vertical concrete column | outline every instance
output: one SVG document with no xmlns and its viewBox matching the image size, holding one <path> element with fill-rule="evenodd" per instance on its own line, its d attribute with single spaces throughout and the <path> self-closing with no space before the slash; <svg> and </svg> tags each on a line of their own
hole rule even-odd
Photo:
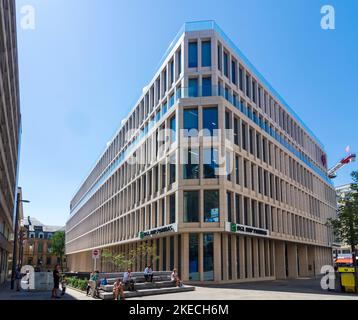
<svg viewBox="0 0 358 320">
<path fill-rule="evenodd" d="M 187 233 L 183 233 L 181 237 L 181 254 L 180 252 L 182 259 L 182 271 L 181 269 L 182 279 L 184 281 L 188 281 L 189 277 L 189 249 L 188 251 L 189 245 L 189 234 Z"/>
<path fill-rule="evenodd" d="M 239 236 L 239 255 L 240 271 L 240 275 L 237 275 L 242 279 L 246 278 L 245 277 L 245 267 L 246 263 L 245 258 L 245 252 L 246 248 L 245 247 L 244 238 L 243 236 Z"/>
<path fill-rule="evenodd" d="M 204 281 L 204 277 L 203 256 L 203 250 L 204 246 L 203 237 L 203 233 L 199 233 L 198 236 L 198 267 L 199 277 L 200 281 Z"/>
<path fill-rule="evenodd" d="M 254 204 L 255 208 L 255 210 L 254 208 L 256 225 L 255 227 L 260 227 L 259 222 L 260 221 L 259 218 L 259 202 L 257 201 L 256 200 Z M 257 172 L 257 166 L 254 167 L 256 167 L 255 174 L 256 176 Z M 257 184 L 256 185 L 257 187 Z"/>
<path fill-rule="evenodd" d="M 240 196 L 240 223 L 243 224 L 244 224 L 244 198 L 241 194 Z M 240 164 L 242 159 L 240 156 Z"/>
<path fill-rule="evenodd" d="M 222 251 L 221 248 L 221 233 L 214 233 L 214 254 L 215 252 L 214 261 L 214 281 L 221 281 L 221 273 L 222 269 L 221 260 Z"/>
<path fill-rule="evenodd" d="M 237 246 L 236 235 L 229 235 L 229 241 L 231 241 L 231 253 L 229 253 L 229 258 L 231 259 L 232 271 L 232 279 L 236 281 L 239 275 L 237 273 Z"/>
<path fill-rule="evenodd" d="M 298 277 L 297 257 L 297 244 L 293 244 L 289 243 L 287 244 L 288 272 L 288 277 L 294 279 Z"/>
<path fill-rule="evenodd" d="M 202 64 L 201 61 L 201 40 L 202 39 L 198 38 L 198 70 L 200 70 Z"/>
<path fill-rule="evenodd" d="M 222 271 L 223 277 L 222 281 L 223 280 L 228 280 L 228 234 L 226 233 L 224 234 L 222 234 L 222 259 L 223 263 L 222 267 L 223 273 Z"/>
<path fill-rule="evenodd" d="M 286 270 L 285 251 L 285 243 L 281 241 L 276 241 L 274 242 L 275 246 L 274 253 L 275 253 L 274 258 L 275 256 L 275 274 L 277 279 L 286 279 Z"/>
<path fill-rule="evenodd" d="M 168 236 L 164 238 L 163 237 L 163 241 L 166 241 L 166 262 L 167 270 L 169 270 L 170 266 L 170 237 Z"/>
<path fill-rule="evenodd" d="M 308 264 L 308 254 L 307 245 L 298 245 L 298 249 L 299 265 L 299 276 L 304 277 L 308 276 L 309 275 Z"/>
<path fill-rule="evenodd" d="M 252 238 L 253 254 L 254 272 L 253 276 L 254 278 L 258 278 L 259 276 L 259 267 L 260 269 L 259 260 L 258 243 L 258 239 L 256 238 Z"/>
<path fill-rule="evenodd" d="M 245 259 L 246 267 L 248 272 L 247 273 L 248 278 L 250 278 L 254 277 L 254 274 L 252 274 L 252 238 L 248 237 L 246 239 L 246 249 L 245 247 L 246 255 Z"/>
<path fill-rule="evenodd" d="M 264 239 L 259 239 L 259 241 L 258 245 L 260 250 L 259 249 L 260 261 L 260 277 L 265 277 L 265 244 Z"/>
<path fill-rule="evenodd" d="M 220 223 L 220 227 L 223 228 L 225 227 L 225 224 L 227 220 L 227 203 L 226 194 L 226 190 L 222 188 L 220 188 L 219 191 L 219 209 Z"/>
<path fill-rule="evenodd" d="M 270 240 L 264 240 L 265 255 L 266 265 L 267 270 L 265 276 L 268 275 L 268 277 L 271 273 L 271 264 L 270 247 Z"/>
<path fill-rule="evenodd" d="M 163 253 L 162 255 L 163 249 L 163 238 L 159 238 L 159 270 L 163 271 Z"/>
<path fill-rule="evenodd" d="M 178 235 L 175 235 L 174 238 L 174 268 L 176 268 L 178 272 L 182 271 L 177 268 L 179 268 L 178 263 L 178 255 L 182 253 L 179 253 L 178 250 Z"/>
</svg>

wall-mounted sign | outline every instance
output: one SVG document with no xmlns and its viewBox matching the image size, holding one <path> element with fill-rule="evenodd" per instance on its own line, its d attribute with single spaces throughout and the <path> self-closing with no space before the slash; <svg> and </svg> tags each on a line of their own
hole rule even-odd
<svg viewBox="0 0 358 320">
<path fill-rule="evenodd" d="M 172 224 L 156 228 L 149 230 L 139 232 L 139 238 L 142 239 L 155 236 L 156 235 L 166 233 L 176 232 L 178 231 L 178 227 L 176 223 Z"/>
<path fill-rule="evenodd" d="M 266 229 L 258 228 L 239 224 L 228 222 L 227 221 L 225 230 L 229 232 L 240 233 L 253 235 L 262 236 L 267 236 L 269 235 L 269 231 Z"/>
</svg>

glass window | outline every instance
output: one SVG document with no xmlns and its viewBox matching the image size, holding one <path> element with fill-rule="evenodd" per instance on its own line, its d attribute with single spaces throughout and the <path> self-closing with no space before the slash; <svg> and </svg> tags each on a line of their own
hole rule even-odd
<svg viewBox="0 0 358 320">
<path fill-rule="evenodd" d="M 198 79 L 196 78 L 191 78 L 193 79 L 189 79 L 189 89 L 188 96 L 191 97 L 198 97 Z"/>
<path fill-rule="evenodd" d="M 189 131 L 193 129 L 198 129 L 198 109 L 196 108 L 193 108 L 189 109 L 184 109 L 184 129 Z"/>
<path fill-rule="evenodd" d="M 203 166 L 204 174 L 204 178 L 217 178 L 216 172 L 216 168 L 220 167 L 219 166 L 218 161 L 218 150 L 213 148 L 207 148 L 209 149 L 204 149 L 204 157 Z"/>
<path fill-rule="evenodd" d="M 219 44 L 217 48 L 218 65 L 218 69 L 221 70 L 222 68 L 222 57 L 221 53 L 222 53 L 221 47 Z"/>
<path fill-rule="evenodd" d="M 202 80 L 202 96 L 211 96 L 212 94 L 212 86 L 211 77 L 203 77 Z"/>
<path fill-rule="evenodd" d="M 189 280 L 195 281 L 200 279 L 199 276 L 199 267 L 198 263 L 199 251 L 199 247 L 198 234 L 190 234 L 189 237 Z"/>
<path fill-rule="evenodd" d="M 176 118 L 174 115 L 170 120 L 171 137 L 171 143 L 174 143 L 176 140 Z"/>
<path fill-rule="evenodd" d="M 239 145 L 239 122 L 237 118 L 235 116 L 234 119 L 234 143 L 237 145 Z"/>
<path fill-rule="evenodd" d="M 236 184 L 240 184 L 239 166 L 239 157 L 237 156 L 235 156 L 235 170 Z"/>
<path fill-rule="evenodd" d="M 178 71 L 178 75 L 180 75 L 182 70 L 181 69 L 181 50 L 179 50 L 177 55 Z"/>
<path fill-rule="evenodd" d="M 175 194 L 171 194 L 173 195 L 170 195 L 170 206 L 169 204 L 170 210 L 170 220 L 169 222 L 170 224 L 175 223 L 176 217 L 176 213 L 175 198 Z"/>
<path fill-rule="evenodd" d="M 225 111 L 225 129 L 231 129 L 231 115 L 229 111 Z"/>
<path fill-rule="evenodd" d="M 199 222 L 199 191 L 184 191 L 184 222 Z"/>
<path fill-rule="evenodd" d="M 189 68 L 196 67 L 197 67 L 198 54 L 197 49 L 197 42 L 190 42 L 189 45 Z"/>
<path fill-rule="evenodd" d="M 224 54 L 224 75 L 228 77 L 228 55 L 225 51 Z"/>
<path fill-rule="evenodd" d="M 235 196 L 235 200 L 236 216 L 236 223 L 241 224 L 241 195 L 240 197 L 237 193 Z"/>
<path fill-rule="evenodd" d="M 170 64 L 170 84 L 172 84 L 174 80 L 174 61 L 171 61 Z"/>
<path fill-rule="evenodd" d="M 219 222 L 219 190 L 205 190 L 204 193 L 204 221 L 207 222 Z"/>
<path fill-rule="evenodd" d="M 214 235 L 210 233 L 211 234 L 204 234 L 203 237 L 203 245 L 204 243 L 203 252 L 203 262 L 204 280 L 214 280 L 214 256 L 213 252 L 214 248 Z"/>
<path fill-rule="evenodd" d="M 239 71 L 239 82 L 240 90 L 243 91 L 243 70 L 240 66 Z"/>
<path fill-rule="evenodd" d="M 211 42 L 210 40 L 208 41 L 203 41 L 202 44 L 202 66 L 205 67 L 210 67 L 211 65 Z"/>
<path fill-rule="evenodd" d="M 183 177 L 185 179 L 199 179 L 199 148 L 190 148 L 184 151 Z"/>
<path fill-rule="evenodd" d="M 236 67 L 236 62 L 234 61 L 232 61 L 231 66 L 231 74 L 232 82 L 235 84 L 237 84 Z"/>
<path fill-rule="evenodd" d="M 248 74 L 246 76 L 246 96 L 250 98 L 250 90 L 251 92 L 250 88 L 251 90 L 250 85 L 250 78 Z"/>
<path fill-rule="evenodd" d="M 218 129 L 218 111 L 217 107 L 213 107 L 215 108 L 204 108 L 203 111 L 203 129 L 206 129 L 210 131 L 210 136 L 214 135 L 214 130 Z"/>
<path fill-rule="evenodd" d="M 233 170 L 232 165 L 232 153 L 230 152 L 226 152 L 226 170 L 227 178 L 230 182 L 231 180 L 231 178 L 232 168 Z"/>
<path fill-rule="evenodd" d="M 170 184 L 174 183 L 176 180 L 176 157 L 174 153 L 171 157 L 170 155 L 170 166 L 169 170 L 170 170 L 169 176 L 170 180 Z"/>
<path fill-rule="evenodd" d="M 227 218 L 229 222 L 230 222 L 234 221 L 232 216 L 232 212 L 231 197 L 231 192 L 228 191 L 227 194 Z"/>
</svg>

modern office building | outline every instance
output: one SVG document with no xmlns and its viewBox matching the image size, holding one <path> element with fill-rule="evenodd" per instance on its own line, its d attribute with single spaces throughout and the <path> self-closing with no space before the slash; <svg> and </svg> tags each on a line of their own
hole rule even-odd
<svg viewBox="0 0 358 320">
<path fill-rule="evenodd" d="M 214 21 L 185 23 L 165 54 L 154 77 L 144 89 L 140 98 L 70 202 L 70 216 L 66 225 L 66 248 L 69 269 L 75 271 L 90 271 L 93 267 L 90 250 L 106 248 L 116 253 L 126 253 L 144 242 L 154 246 L 159 257 L 154 263 L 154 270 L 178 269 L 184 281 L 209 281 L 222 282 L 293 278 L 320 273 L 321 265 L 332 264 L 332 232 L 325 225 L 326 219 L 335 215 L 336 205 L 335 191 L 327 176 L 326 155 L 322 144 L 219 27 Z M 138 258 L 134 269 L 142 271 L 146 262 Z M 102 271 L 113 271 L 114 267 L 102 261 L 100 265 Z"/>
<path fill-rule="evenodd" d="M 11 239 L 13 230 L 17 191 L 18 158 L 21 128 L 20 106 L 17 51 L 15 4 L 15 0 L 1 0 L 0 3 L 0 284 L 7 278 L 9 267 L 9 260 L 13 249 Z"/>
<path fill-rule="evenodd" d="M 28 216 L 21 221 L 21 228 L 23 240 L 23 244 L 20 253 L 21 265 L 31 265 L 37 270 L 45 271 L 48 270 L 53 270 L 56 264 L 60 264 L 60 258 L 55 255 L 52 250 L 52 239 L 55 232 L 60 231 L 64 231 L 64 226 L 51 226 L 45 225 L 35 218 Z"/>
</svg>

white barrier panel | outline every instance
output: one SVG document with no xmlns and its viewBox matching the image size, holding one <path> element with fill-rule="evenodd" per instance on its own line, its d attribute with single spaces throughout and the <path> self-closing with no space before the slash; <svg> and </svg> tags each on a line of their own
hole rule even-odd
<svg viewBox="0 0 358 320">
<path fill-rule="evenodd" d="M 34 272 L 34 268 L 30 265 L 26 265 L 21 268 L 21 274 L 25 274 L 24 275 L 21 280 L 21 288 L 24 290 L 38 290 L 45 291 L 52 290 L 53 286 L 53 273 L 51 272 Z"/>
</svg>

